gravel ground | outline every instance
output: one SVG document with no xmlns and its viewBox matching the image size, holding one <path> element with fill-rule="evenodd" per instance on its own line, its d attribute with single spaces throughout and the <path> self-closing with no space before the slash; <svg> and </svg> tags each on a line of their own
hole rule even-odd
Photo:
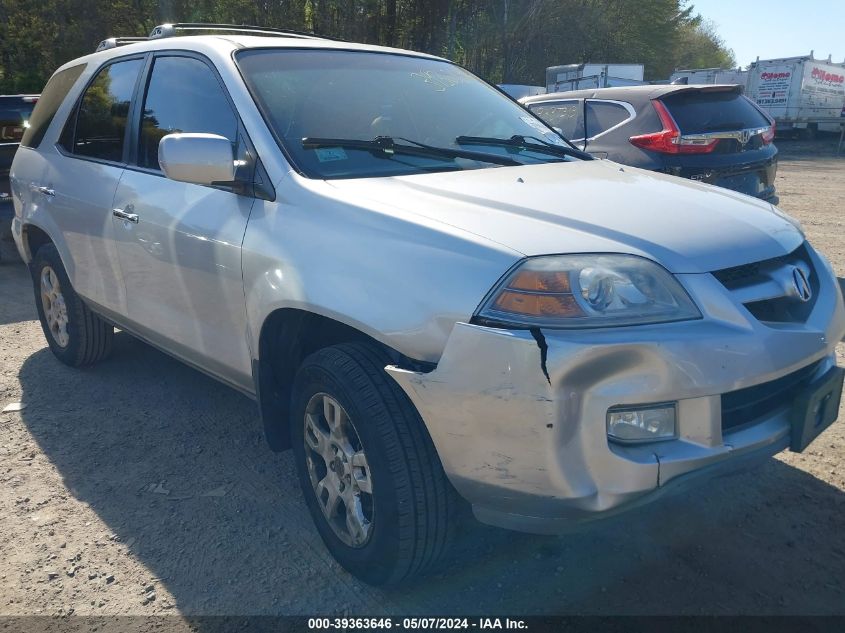
<svg viewBox="0 0 845 633">
<path fill-rule="evenodd" d="M 0 269 L 0 407 L 21 400 L 24 410 L 0 415 L 0 615 L 136 614 L 229 615 L 266 614 L 845 614 L 845 423 L 834 425 L 803 455 L 784 453 L 752 471 L 730 477 L 561 538 L 518 535 L 480 526 L 470 527 L 454 559 L 444 573 L 397 589 L 379 590 L 360 584 L 334 563 L 316 535 L 296 485 L 291 454 L 273 454 L 265 446 L 253 402 L 125 334 L 118 334 L 113 357 L 91 369 L 73 370 L 59 364 L 49 352 L 37 322 L 29 279 L 22 264 L 2 263 Z M 831 139 L 813 143 L 783 142 L 778 184 L 782 208 L 801 219 L 811 240 L 831 259 L 840 276 L 845 276 L 842 203 L 845 192 L 845 156 L 836 159 Z"/>
</svg>

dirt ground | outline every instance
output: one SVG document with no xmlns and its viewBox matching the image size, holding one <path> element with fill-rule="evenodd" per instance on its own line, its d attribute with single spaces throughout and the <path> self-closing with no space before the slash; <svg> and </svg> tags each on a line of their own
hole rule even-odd
<svg viewBox="0 0 845 633">
<path fill-rule="evenodd" d="M 332 561 L 313 528 L 295 481 L 291 454 L 273 454 L 265 445 L 253 402 L 127 335 L 119 333 L 112 358 L 90 369 L 72 370 L 58 363 L 48 350 L 38 324 L 28 275 L 22 264 L 0 263 L 0 407 L 23 401 L 23 411 L 0 414 L 0 615 L 135 614 L 362 614 L 845 614 L 845 421 L 832 426 L 804 455 L 784 453 L 753 471 L 713 481 L 710 485 L 560 538 L 514 534 L 480 526 L 471 528 L 455 559 L 443 574 L 398 589 L 378 590 L 359 583 Z M 778 184 L 783 209 L 801 219 L 812 242 L 831 259 L 840 277 L 845 276 L 844 221 L 845 157 L 834 157 L 835 142 L 829 139 L 811 143 L 783 142 Z M 845 346 L 839 345 L 840 363 L 845 363 Z"/>
</svg>

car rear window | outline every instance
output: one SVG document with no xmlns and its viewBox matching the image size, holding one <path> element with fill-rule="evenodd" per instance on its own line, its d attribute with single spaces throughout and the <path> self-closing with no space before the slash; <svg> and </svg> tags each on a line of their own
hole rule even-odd
<svg viewBox="0 0 845 633">
<path fill-rule="evenodd" d="M 15 143 L 20 141 L 27 126 L 37 99 L 36 97 L 0 97 L 0 143 Z"/>
<path fill-rule="evenodd" d="M 678 125 L 682 134 L 696 134 L 723 131 L 730 131 L 763 127 L 771 124 L 768 120 L 747 97 L 732 91 L 681 91 L 661 99 L 668 109 Z"/>
<path fill-rule="evenodd" d="M 87 64 L 80 64 L 55 73 L 48 82 L 41 95 L 21 139 L 21 145 L 32 148 L 38 147 L 55 115 L 68 93 L 85 68 Z"/>
</svg>

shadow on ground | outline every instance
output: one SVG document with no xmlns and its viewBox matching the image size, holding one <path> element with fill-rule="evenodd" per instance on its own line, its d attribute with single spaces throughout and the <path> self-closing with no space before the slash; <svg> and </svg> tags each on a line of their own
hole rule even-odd
<svg viewBox="0 0 845 633">
<path fill-rule="evenodd" d="M 334 563 L 315 534 L 296 485 L 290 454 L 273 455 L 265 446 L 253 402 L 125 334 L 117 334 L 114 356 L 93 368 L 75 371 L 59 364 L 45 348 L 28 357 L 20 371 L 27 426 L 74 496 L 88 504 L 171 593 L 183 614 L 434 613 L 440 614 L 667 613 L 828 613 L 842 610 L 845 518 L 845 494 L 799 470 L 774 460 L 752 472 L 721 479 L 683 497 L 670 497 L 617 519 L 562 538 L 519 535 L 482 527 L 470 527 L 449 567 L 442 574 L 397 589 L 377 590 L 358 583 Z"/>
<path fill-rule="evenodd" d="M 845 159 L 845 149 L 839 150 L 840 132 L 822 132 L 814 139 L 803 139 L 778 136 L 775 140 L 779 160 L 798 161 L 812 161 L 821 158 L 828 158 L 837 157 Z"/>
<path fill-rule="evenodd" d="M 34 303 L 32 282 L 25 266 L 21 261 L 10 261 L 0 260 L 0 287 L 3 291 L 0 297 L 0 325 L 16 323 L 36 319 L 37 315 Z"/>
</svg>

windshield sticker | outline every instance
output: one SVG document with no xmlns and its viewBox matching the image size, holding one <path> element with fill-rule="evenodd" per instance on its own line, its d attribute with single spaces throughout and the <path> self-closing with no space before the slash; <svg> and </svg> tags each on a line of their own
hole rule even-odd
<svg viewBox="0 0 845 633">
<path fill-rule="evenodd" d="M 346 160 L 348 157 L 345 151 L 340 147 L 331 147 L 329 148 L 319 148 L 315 149 L 317 157 L 320 162 L 328 162 L 342 160 Z"/>
<path fill-rule="evenodd" d="M 558 145 L 565 146 L 565 142 L 555 133 L 549 130 L 545 125 L 535 118 L 527 116 L 523 116 L 519 118 L 525 123 L 540 132 L 547 141 Z"/>
</svg>

